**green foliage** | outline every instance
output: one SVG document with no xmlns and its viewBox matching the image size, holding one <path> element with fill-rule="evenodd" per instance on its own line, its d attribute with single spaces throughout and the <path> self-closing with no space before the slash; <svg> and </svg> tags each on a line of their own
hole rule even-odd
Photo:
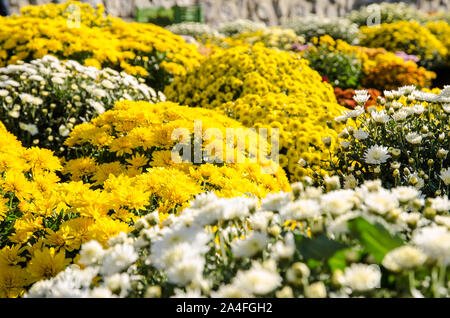
<svg viewBox="0 0 450 318">
<path fill-rule="evenodd" d="M 330 51 L 319 47 L 318 50 L 307 50 L 303 56 L 306 59 L 310 61 L 310 67 L 319 72 L 320 74 L 328 79 L 333 87 L 339 87 L 343 89 L 350 88 L 359 88 L 363 75 L 363 63 L 356 56 L 347 54 L 337 51 Z"/>
</svg>

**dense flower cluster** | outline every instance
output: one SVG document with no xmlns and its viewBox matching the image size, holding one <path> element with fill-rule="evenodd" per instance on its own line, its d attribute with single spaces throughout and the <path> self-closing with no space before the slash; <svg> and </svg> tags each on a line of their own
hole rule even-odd
<svg viewBox="0 0 450 318">
<path fill-rule="evenodd" d="M 318 16 L 306 16 L 308 17 L 294 18 L 286 22 L 283 27 L 292 29 L 299 35 L 304 37 L 308 41 L 315 37 L 320 37 L 324 35 L 328 35 L 335 39 L 341 39 L 349 43 L 357 44 L 358 40 L 358 26 L 345 18 L 329 18 Z"/>
<path fill-rule="evenodd" d="M 436 74 L 431 71 L 427 71 L 424 67 L 418 66 L 412 59 L 406 60 L 406 56 L 399 54 L 395 54 L 391 52 L 383 52 L 383 53 L 372 55 L 368 69 L 362 80 L 362 86 L 376 88 L 381 90 L 386 89 L 392 90 L 402 86 L 410 85 L 414 85 L 418 87 L 429 87 L 433 79 L 436 78 Z"/>
<path fill-rule="evenodd" d="M 179 206 L 185 205 L 192 196 L 203 191 L 215 191 L 218 195 L 227 197 L 245 194 L 261 197 L 274 190 L 288 188 L 287 179 L 282 169 L 265 157 L 270 153 L 269 145 L 253 131 L 248 137 L 258 143 L 246 142 L 244 138 L 247 132 L 240 123 L 214 111 L 178 105 L 170 102 L 154 104 L 143 102 L 122 101 L 117 103 L 115 107 L 90 122 L 76 126 L 65 143 L 70 149 L 69 158 L 76 157 L 66 162 L 64 170 L 75 181 L 81 180 L 105 188 L 111 174 L 117 176 L 123 175 L 126 180 L 140 175 L 146 171 L 155 175 L 147 185 L 151 189 L 155 207 L 162 212 L 176 211 Z M 209 136 L 208 127 L 220 131 L 222 138 L 215 134 Z M 226 129 L 233 129 L 236 137 L 229 141 Z M 183 144 L 185 148 L 171 151 L 178 144 Z M 243 141 L 245 148 L 238 145 Z"/>
<path fill-rule="evenodd" d="M 61 183 L 56 173 L 62 169 L 59 159 L 53 156 L 51 151 L 34 147 L 25 149 L 16 138 L 0 124 L 0 297 L 16 297 L 23 294 L 26 287 L 38 280 L 52 278 L 74 260 L 82 243 L 94 239 L 103 244 L 107 242 L 109 238 L 132 229 L 130 225 L 137 215 L 132 213 L 141 194 L 122 186 L 120 191 L 129 192 L 134 198 L 127 202 L 119 197 L 117 190 L 106 192 L 95 191 L 79 182 Z"/>
<path fill-rule="evenodd" d="M 25 146 L 37 145 L 59 152 L 63 151 L 62 145 L 65 138 L 74 126 L 80 123 L 85 122 L 111 108 L 115 101 L 125 99 L 132 100 L 161 101 L 165 99 L 162 93 L 157 93 L 151 88 L 140 82 L 133 76 L 107 68 L 100 70 L 93 67 L 85 67 L 74 61 L 61 62 L 57 58 L 50 56 L 45 56 L 41 59 L 34 60 L 29 63 L 20 62 L 16 65 L 12 64 L 0 69 L 0 102 L 3 106 L 0 110 L 0 116 L 8 131 L 16 135 Z"/>
<path fill-rule="evenodd" d="M 164 90 L 168 99 L 187 105 L 214 108 L 219 106 L 223 103 L 235 100 L 240 97 L 250 94 L 263 95 L 270 92 L 277 93 L 283 93 L 287 95 L 299 95 L 313 103 L 336 102 L 331 86 L 322 80 L 321 76 L 309 67 L 306 60 L 293 53 L 273 50 L 265 47 L 261 44 L 255 44 L 254 46 L 242 45 L 218 52 L 207 59 L 197 68 L 185 76 L 179 76 L 175 78 L 173 83 Z"/>
<path fill-rule="evenodd" d="M 105 9 L 103 4 L 98 4 L 96 8 L 94 8 L 89 4 L 76 1 L 67 1 L 67 2 L 60 4 L 49 3 L 38 6 L 31 5 L 22 7 L 20 9 L 20 14 L 23 16 L 45 19 L 63 18 L 74 23 L 81 23 L 88 26 L 103 26 L 109 24 L 112 18 L 109 16 L 105 17 L 104 15 Z"/>
<path fill-rule="evenodd" d="M 340 128 L 333 118 L 345 110 L 336 103 L 313 101 L 301 95 L 286 96 L 285 94 L 268 93 L 262 96 L 255 94 L 249 94 L 234 101 L 223 104 L 219 109 L 223 110 L 229 117 L 236 118 L 245 126 L 258 128 L 267 127 L 279 129 L 280 150 L 279 161 L 281 167 L 285 168 L 291 181 L 297 181 L 308 175 L 312 177 L 316 175 L 325 176 L 330 168 L 325 163 L 329 158 L 329 148 L 334 149 L 335 144 L 325 145 L 321 140 L 328 136 L 337 137 L 336 129 Z M 309 164 L 307 169 L 304 164 L 299 164 L 300 159 Z"/>
<path fill-rule="evenodd" d="M 431 32 L 425 27 L 414 21 L 399 21 L 392 23 L 384 23 L 380 25 L 372 26 L 364 26 L 360 28 L 360 39 L 361 45 L 372 47 L 382 47 L 387 50 L 392 52 L 399 51 L 403 51 L 407 53 L 416 55 L 419 59 L 419 65 L 427 67 L 438 66 L 447 55 L 447 49 L 443 43 Z"/>
<path fill-rule="evenodd" d="M 326 35 L 319 38 L 313 38 L 311 45 L 304 47 L 300 54 L 310 61 L 310 66 L 328 79 L 332 85 L 343 89 L 350 88 L 369 87 L 379 89 L 394 89 L 401 86 L 410 85 L 415 85 L 418 87 L 427 87 L 431 84 L 431 80 L 436 76 L 434 72 L 428 71 L 424 68 L 418 66 L 413 60 L 405 61 L 406 57 L 402 58 L 396 54 L 389 52 L 382 48 L 370 48 L 358 46 L 353 46 L 342 40 L 334 40 L 330 36 Z"/>
<path fill-rule="evenodd" d="M 445 57 L 445 61 L 447 65 L 450 65 L 450 39 L 448 35 L 450 34 L 450 27 L 449 22 L 440 21 L 436 21 L 434 22 L 430 22 L 426 24 L 426 28 L 433 34 L 434 34 L 439 41 L 445 46 L 447 50 L 447 54 Z"/>
<path fill-rule="evenodd" d="M 354 190 L 337 190 L 324 193 L 320 188 L 306 187 L 302 184 L 294 184 L 292 193 L 282 192 L 271 194 L 261 201 L 242 197 L 222 199 L 212 194 L 199 195 L 180 216 L 166 221 L 164 228 L 154 227 L 156 215 L 150 215 L 139 220 L 137 230 L 129 235 L 122 234 L 109 240 L 107 249 L 93 240 L 82 246 L 79 264 L 84 267 L 72 266 L 54 278 L 34 284 L 25 297 L 219 297 L 223 298 L 276 297 L 284 298 L 295 297 L 323 298 L 330 297 L 449 297 L 449 275 L 446 269 L 450 261 L 449 200 L 443 197 L 431 198 L 425 201 L 414 187 L 401 187 L 388 190 L 381 187 L 379 181 L 365 183 Z M 435 209 L 436 214 L 427 218 L 423 215 L 427 209 Z"/>
<path fill-rule="evenodd" d="M 165 29 L 151 24 L 128 23 L 116 18 L 111 20 L 109 24 L 101 27 L 90 27 L 81 23 L 78 27 L 72 27 L 63 16 L 50 19 L 31 16 L 0 17 L 0 66 L 15 63 L 19 60 L 29 61 L 50 54 L 62 59 L 73 59 L 87 66 L 108 67 L 134 75 L 144 76 L 148 84 L 158 90 L 162 90 L 170 81 L 174 74 L 183 74 L 188 70 L 198 65 L 202 57 L 197 51 L 195 45 L 186 43 L 180 36 L 176 35 Z"/>
<path fill-rule="evenodd" d="M 369 107 L 366 112 L 362 107 L 369 97 L 366 91 L 356 91 L 355 101 L 360 105 L 356 109 L 336 118 L 340 122 L 346 122 L 347 126 L 340 134 L 340 150 L 335 154 L 339 159 L 334 168 L 346 182 L 350 182 L 355 185 L 365 180 L 379 178 L 386 187 L 401 186 L 414 186 L 427 196 L 431 196 L 444 194 L 449 195 L 450 185 L 450 157 L 448 153 L 450 146 L 450 135 L 448 129 L 450 108 L 449 87 L 445 87 L 439 95 L 429 92 L 417 91 L 414 86 L 406 86 L 394 91 L 386 91 L 377 108 Z M 434 91 L 439 94 L 439 89 Z"/>
</svg>

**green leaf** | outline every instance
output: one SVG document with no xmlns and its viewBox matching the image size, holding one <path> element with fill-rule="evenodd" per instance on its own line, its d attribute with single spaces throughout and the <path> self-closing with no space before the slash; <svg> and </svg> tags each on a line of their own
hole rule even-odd
<svg viewBox="0 0 450 318">
<path fill-rule="evenodd" d="M 373 256 L 378 263 L 381 263 L 385 255 L 392 250 L 403 245 L 403 241 L 398 237 L 393 237 L 381 224 L 377 223 L 374 225 L 361 217 L 359 217 L 352 220 L 347 223 L 351 234 L 358 239 L 360 243 L 366 250 L 369 253 Z"/>
<path fill-rule="evenodd" d="M 347 266 L 346 255 L 347 252 L 356 252 L 358 261 L 361 257 L 362 252 L 360 250 L 356 250 L 352 247 L 344 249 L 338 251 L 328 260 L 328 264 L 331 270 L 331 272 L 333 272 L 338 269 L 344 270 Z"/>
<path fill-rule="evenodd" d="M 324 261 L 328 259 L 334 255 L 338 251 L 348 247 L 347 245 L 338 242 L 330 239 L 325 236 L 326 235 L 321 235 L 313 239 L 311 239 L 301 235 L 295 235 L 296 246 L 301 255 L 306 259 L 312 259 Z"/>
</svg>

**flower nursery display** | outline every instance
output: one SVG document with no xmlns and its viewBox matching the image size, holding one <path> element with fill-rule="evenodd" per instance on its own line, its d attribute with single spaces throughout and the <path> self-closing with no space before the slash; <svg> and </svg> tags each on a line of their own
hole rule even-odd
<svg viewBox="0 0 450 318">
<path fill-rule="evenodd" d="M 171 10 L 177 23 L 164 27 L 113 16 L 115 9 L 108 3 L 94 7 L 85 2 L 71 1 L 21 7 L 19 14 L 0 17 L 0 298 L 264 298 L 407 298 L 450 298 L 450 141 L 449 16 L 446 11 L 427 12 L 410 5 L 393 3 L 369 4 L 338 18 L 314 15 L 281 19 L 276 23 L 264 17 L 264 5 L 250 15 L 254 20 L 211 20 L 210 12 L 199 6 L 186 7 L 180 0 Z M 159 11 L 158 7 L 141 9 L 136 1 L 137 16 Z M 206 12 L 203 20 L 195 17 Z"/>
</svg>

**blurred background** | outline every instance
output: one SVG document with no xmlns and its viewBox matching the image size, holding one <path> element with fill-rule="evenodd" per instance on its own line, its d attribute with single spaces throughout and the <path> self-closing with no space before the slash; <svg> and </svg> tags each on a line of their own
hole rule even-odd
<svg viewBox="0 0 450 318">
<path fill-rule="evenodd" d="M 143 14 L 143 9 L 154 8 L 163 8 L 168 9 L 174 6 L 185 6 L 200 5 L 203 22 L 214 25 L 222 22 L 240 19 L 246 19 L 263 22 L 269 25 L 277 25 L 283 22 L 284 19 L 296 16 L 305 16 L 311 14 L 329 17 L 337 17 L 346 15 L 350 11 L 372 3 L 382 2 L 381 1 L 363 0 L 85 0 L 81 2 L 91 3 L 94 6 L 100 3 L 104 4 L 107 13 L 129 20 L 134 20 Z M 413 1 L 383 1 L 386 2 L 403 2 L 412 4 L 425 12 L 445 10 L 449 10 L 449 6 L 450 0 L 417 0 Z M 0 0 L 1 1 L 9 2 L 10 13 L 18 13 L 21 7 L 32 4 L 36 5 L 48 3 L 61 3 L 66 1 L 34 0 Z"/>
</svg>

